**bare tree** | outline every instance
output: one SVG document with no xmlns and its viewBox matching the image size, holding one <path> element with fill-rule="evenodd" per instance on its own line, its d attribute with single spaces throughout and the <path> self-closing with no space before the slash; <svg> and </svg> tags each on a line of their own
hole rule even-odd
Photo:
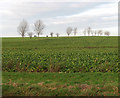
<svg viewBox="0 0 120 98">
<path fill-rule="evenodd" d="M 37 37 L 35 34 L 34 37 Z"/>
<path fill-rule="evenodd" d="M 104 34 L 105 35 L 109 36 L 110 34 L 110 32 L 109 31 L 105 31 Z"/>
<path fill-rule="evenodd" d="M 87 31 L 88 35 L 89 36 L 90 36 L 91 28 L 92 27 L 88 27 Z"/>
<path fill-rule="evenodd" d="M 86 34 L 86 29 L 83 31 L 85 37 Z"/>
<path fill-rule="evenodd" d="M 100 31 L 100 36 L 102 36 L 103 32 L 104 31 L 100 30 L 101 32 Z"/>
<path fill-rule="evenodd" d="M 98 30 L 96 30 L 96 33 L 98 37 L 99 35 Z"/>
<path fill-rule="evenodd" d="M 98 31 L 93 32 L 95 33 L 95 37 L 97 33 L 97 32 Z"/>
<path fill-rule="evenodd" d="M 42 32 L 45 27 L 45 26 L 41 20 L 37 20 L 34 24 L 34 29 L 36 33 L 38 36 L 38 38 L 41 33 L 42 35 Z"/>
<path fill-rule="evenodd" d="M 59 37 L 59 33 L 56 33 L 57 37 Z"/>
<path fill-rule="evenodd" d="M 91 33 L 93 37 L 94 31 L 95 30 L 91 30 Z"/>
<path fill-rule="evenodd" d="M 66 30 L 66 31 L 68 35 L 68 37 L 71 33 L 72 32 L 72 28 L 70 27 L 69 26 Z"/>
<path fill-rule="evenodd" d="M 74 30 L 74 35 L 76 35 L 77 31 L 77 27 L 75 27 Z"/>
<path fill-rule="evenodd" d="M 50 33 L 51 37 L 53 37 L 53 32 Z"/>
<path fill-rule="evenodd" d="M 17 30 L 22 37 L 23 38 L 24 37 L 26 32 L 27 32 L 29 27 L 27 21 L 23 19 L 20 23 L 17 29 Z"/>
<path fill-rule="evenodd" d="M 98 30 L 98 36 L 101 35 L 102 35 L 102 30 Z"/>
<path fill-rule="evenodd" d="M 34 32 L 28 32 L 28 36 L 29 36 L 31 40 L 33 33 Z"/>
</svg>

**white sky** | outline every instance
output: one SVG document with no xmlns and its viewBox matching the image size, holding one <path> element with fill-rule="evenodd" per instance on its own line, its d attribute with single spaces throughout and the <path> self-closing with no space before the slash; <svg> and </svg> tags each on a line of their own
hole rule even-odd
<svg viewBox="0 0 120 98">
<path fill-rule="evenodd" d="M 29 33 L 30 31 L 34 32 L 33 27 L 33 23 L 37 20 L 39 19 L 43 21 L 46 26 L 45 30 L 43 31 L 43 35 L 40 36 L 45 36 L 50 34 L 50 32 L 56 33 L 60 33 L 60 35 L 67 35 L 66 32 L 66 28 L 69 26 L 78 28 L 78 32 L 77 35 L 83 35 L 83 30 L 89 26 L 93 29 L 97 29 L 97 30 L 101 29 L 104 31 L 110 31 L 111 35 L 118 35 L 118 4 L 117 0 L 91 0 L 91 2 L 88 1 L 90 0 L 76 0 L 78 2 L 75 2 L 75 0 L 46 0 L 47 1 L 39 0 L 1 0 L 0 5 L 0 36 L 20 36 L 18 32 L 17 33 L 17 28 L 22 19 L 26 19 L 28 21 L 29 25 Z"/>
</svg>

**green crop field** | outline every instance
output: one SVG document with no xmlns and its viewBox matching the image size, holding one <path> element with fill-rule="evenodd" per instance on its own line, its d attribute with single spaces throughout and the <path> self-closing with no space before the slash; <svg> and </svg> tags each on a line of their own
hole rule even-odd
<svg viewBox="0 0 120 98">
<path fill-rule="evenodd" d="M 98 84 L 100 85 L 99 90 L 101 89 L 103 90 L 99 91 L 97 95 L 109 95 L 110 90 L 111 91 L 110 95 L 117 95 L 116 93 L 118 89 L 117 84 L 115 84 L 119 81 L 117 76 L 120 70 L 118 64 L 119 64 L 118 53 L 118 37 L 112 37 L 114 36 L 108 37 L 109 36 L 104 37 L 100 36 L 85 36 L 83 37 L 55 37 L 49 38 L 51 37 L 41 38 L 43 37 L 37 38 L 23 38 L 25 39 L 19 38 L 2 38 L 2 61 L 3 79 L 4 83 L 3 83 L 3 95 L 27 95 L 25 96 L 34 95 L 46 95 L 44 96 L 51 95 L 56 95 L 56 93 L 61 96 L 70 95 L 74 96 L 83 95 L 95 95 L 95 92 L 91 92 L 94 88 L 96 92 L 97 91 L 97 87 L 95 83 L 91 82 L 97 78 L 93 76 L 97 74 L 99 79 L 99 73 L 101 74 L 100 78 L 103 78 L 103 77 L 108 75 L 112 79 L 108 79 L 106 83 L 109 82 L 112 86 L 108 90 L 107 92 L 106 86 L 104 91 L 103 83 L 101 83 L 101 79 L 100 80 L 98 79 Z M 54 82 L 58 77 L 65 78 L 61 76 L 65 76 L 69 80 L 69 75 L 75 75 L 71 77 L 70 82 L 71 80 L 72 83 L 73 79 L 77 81 L 76 83 L 73 83 L 73 85 L 69 84 L 67 80 L 63 81 L 59 80 L 58 86 L 62 84 L 59 82 L 66 83 L 66 87 L 73 86 L 75 86 L 75 88 L 68 90 L 68 88 L 64 88 L 62 93 L 61 90 L 63 89 L 56 86 L 56 89 L 50 89 L 48 90 L 47 86 L 41 88 L 36 86 L 33 86 L 33 90 L 37 90 L 34 92 L 30 91 L 27 90 L 27 85 L 22 84 L 22 87 L 18 88 L 8 85 L 4 85 L 5 84 L 11 84 L 8 82 L 17 83 L 22 81 L 18 79 L 16 74 L 18 74 L 22 78 L 24 73 L 28 79 L 28 82 L 31 85 L 34 80 L 34 78 L 32 82 L 29 81 L 31 79 L 32 75 L 36 76 L 36 72 L 40 75 L 36 77 L 36 82 L 38 77 L 39 78 L 43 79 L 38 81 L 41 83 L 46 83 L 47 80 L 49 80 L 49 74 L 50 74 L 52 78 L 54 75 L 58 75 L 50 82 L 53 83 L 52 88 L 55 88 Z M 81 80 L 88 81 L 87 84 L 96 86 L 91 88 L 88 92 L 84 94 L 84 93 L 77 92 L 78 88 L 79 87 L 75 85 L 80 83 L 77 82 Z M 17 92 L 13 93 L 10 91 L 14 90 L 15 88 Z M 89 74 L 91 74 L 91 78 L 87 79 L 87 78 Z M 42 75 L 46 76 L 45 80 Z M 81 85 L 86 83 L 80 82 Z M 86 75 L 79 75 L 80 73 Z M 17 77 L 13 79 L 12 76 Z M 63 75 L 59 74 L 58 73 L 63 73 L 61 74 Z M 74 77 L 78 77 L 77 79 L 75 78 Z M 50 73 L 55 72 L 52 74 Z M 102 85 L 103 89 L 101 87 Z M 37 92 L 38 89 L 39 92 Z M 27 84 L 27 79 L 26 82 Z M 44 92 L 41 91 L 43 90 Z M 20 92 L 23 91 L 25 92 Z M 50 93 L 52 94 L 47 94 Z"/>
<path fill-rule="evenodd" d="M 24 41 L 20 38 L 3 38 L 3 50 L 2 54 L 3 71 L 16 72 L 20 71 L 35 72 L 117 72 L 119 71 L 118 64 L 118 38 L 116 37 L 67 37 L 62 38 L 34 38 L 30 39 L 25 37 Z"/>
</svg>

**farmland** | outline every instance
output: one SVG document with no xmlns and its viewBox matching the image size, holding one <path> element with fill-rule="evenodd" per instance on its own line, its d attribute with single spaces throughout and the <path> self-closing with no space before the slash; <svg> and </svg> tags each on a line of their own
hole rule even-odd
<svg viewBox="0 0 120 98">
<path fill-rule="evenodd" d="M 34 38 L 30 39 L 25 37 L 24 41 L 20 38 L 3 38 L 3 45 L 2 60 L 3 68 L 2 66 L 3 71 L 14 72 L 25 72 L 23 71 L 32 72 L 66 72 L 70 73 L 77 72 L 117 72 L 119 71 L 118 64 L 118 38 L 116 37 L 67 37 L 62 37 L 58 38 Z"/>
<path fill-rule="evenodd" d="M 2 38 L 2 69 L 3 73 L 2 82 L 3 96 L 118 96 L 118 78 L 119 68 L 118 63 L 119 65 L 118 52 L 118 37 L 110 37 L 94 36 L 92 37 L 86 36 L 82 37 L 59 37 L 33 38 L 32 39 L 28 38 Z"/>
<path fill-rule="evenodd" d="M 4 72 L 3 75 L 3 85 L 2 83 L 3 91 L 3 96 L 118 96 L 118 74 L 109 72 L 107 73 L 90 73 L 92 72 L 84 73 L 45 73 L 39 73 L 35 72 L 33 73 L 29 73 L 21 72 L 23 73 L 17 72 Z"/>
</svg>

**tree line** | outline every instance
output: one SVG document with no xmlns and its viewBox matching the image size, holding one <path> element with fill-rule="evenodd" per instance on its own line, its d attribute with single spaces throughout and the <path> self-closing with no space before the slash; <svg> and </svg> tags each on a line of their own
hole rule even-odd
<svg viewBox="0 0 120 98">
<path fill-rule="evenodd" d="M 44 29 L 45 29 L 45 24 L 40 20 L 36 20 L 34 24 L 34 30 L 36 34 L 38 35 L 36 36 L 34 34 L 33 32 L 28 32 L 29 28 L 29 25 L 27 21 L 23 19 L 20 23 L 17 29 L 17 30 L 22 37 L 23 39 L 26 33 L 27 33 L 30 38 L 32 38 L 33 34 L 34 36 L 35 37 L 39 36 L 37 37 L 41 36 L 39 35 L 42 34 Z M 108 31 L 103 32 L 102 30 L 92 30 L 91 27 L 89 27 L 85 29 L 84 30 L 83 32 L 84 36 L 91 36 L 89 35 L 96 36 L 100 36 L 104 34 L 104 35 L 109 36 L 110 34 L 110 32 Z M 73 28 L 71 27 L 67 27 L 66 32 L 69 37 L 72 32 L 74 33 L 74 37 L 76 35 L 78 31 L 77 27 Z M 50 33 L 50 34 L 52 38 L 54 33 L 52 32 L 50 32 Z M 60 34 L 58 33 L 56 33 L 56 35 L 58 38 Z M 48 37 L 48 35 L 45 36 Z"/>
</svg>

